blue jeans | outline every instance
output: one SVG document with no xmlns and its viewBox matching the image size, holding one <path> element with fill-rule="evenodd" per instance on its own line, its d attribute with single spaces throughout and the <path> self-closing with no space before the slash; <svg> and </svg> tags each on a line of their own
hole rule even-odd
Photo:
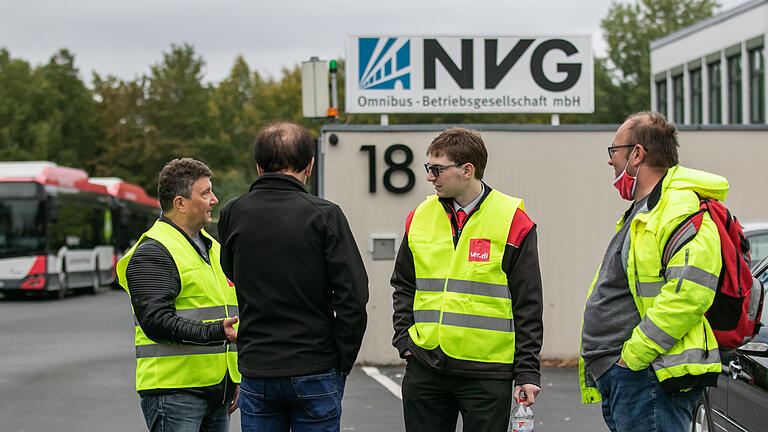
<svg viewBox="0 0 768 432">
<path fill-rule="evenodd" d="M 689 432 L 694 409 L 703 391 L 667 393 L 662 387 L 651 368 L 636 371 L 614 364 L 606 373 L 597 380 L 597 386 L 602 398 L 602 410 L 605 421 L 611 432 Z"/>
<path fill-rule="evenodd" d="M 241 413 L 241 431 L 246 432 L 286 432 L 290 430 L 296 432 L 336 432 L 340 431 L 341 405 L 346 377 L 335 368 L 321 373 L 302 376 L 278 378 L 254 378 L 242 377 L 238 402 Z"/>
<path fill-rule="evenodd" d="M 189 393 L 183 392 L 171 393 L 173 394 L 141 396 L 141 406 L 148 429 L 152 432 L 227 432 L 229 428 L 228 406 L 220 403 L 213 403 Z"/>
</svg>

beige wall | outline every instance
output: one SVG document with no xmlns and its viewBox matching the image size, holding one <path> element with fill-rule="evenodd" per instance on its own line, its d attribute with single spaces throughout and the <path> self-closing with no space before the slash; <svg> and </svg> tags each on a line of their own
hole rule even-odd
<svg viewBox="0 0 768 432">
<path fill-rule="evenodd" d="M 484 180 L 493 188 L 524 199 L 527 212 L 538 225 L 540 259 L 543 282 L 545 336 L 542 357 L 548 359 L 575 359 L 577 354 L 581 315 L 587 290 L 607 244 L 615 229 L 615 222 L 628 205 L 612 186 L 613 171 L 607 164 L 607 147 L 613 139 L 614 127 L 595 126 L 558 128 L 522 126 L 491 130 L 492 126 L 478 127 L 488 148 L 489 159 Z M 359 358 L 362 363 L 387 364 L 399 361 L 395 349 L 391 347 L 391 290 L 389 283 L 394 261 L 373 261 L 368 249 L 371 234 L 396 234 L 399 243 L 404 231 L 405 218 L 432 190 L 424 175 L 425 149 L 440 130 L 408 130 L 407 126 L 370 128 L 331 126 L 325 128 L 321 145 L 323 197 L 339 204 L 347 216 L 364 259 L 370 280 L 369 326 Z M 765 191 L 768 168 L 768 128 L 748 130 L 685 130 L 680 133 L 680 157 L 682 165 L 720 174 L 728 178 L 732 186 L 726 205 L 742 220 L 768 219 L 768 204 Z M 416 186 L 407 194 L 393 194 L 384 188 L 382 179 L 385 168 L 384 150 L 394 143 L 404 144 L 413 150 L 414 159 L 410 166 L 416 176 Z M 361 145 L 375 145 L 377 153 L 377 193 L 368 193 L 368 153 L 359 151 Z M 335 147 L 327 142 L 332 133 L 339 138 Z"/>
</svg>

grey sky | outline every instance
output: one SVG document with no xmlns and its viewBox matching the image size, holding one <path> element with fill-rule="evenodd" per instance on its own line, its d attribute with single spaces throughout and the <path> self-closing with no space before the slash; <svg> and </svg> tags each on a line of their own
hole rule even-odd
<svg viewBox="0 0 768 432">
<path fill-rule="evenodd" d="M 171 44 L 191 43 L 207 63 L 205 81 L 219 81 L 227 76 L 237 55 L 242 55 L 250 67 L 263 74 L 278 77 L 283 67 L 291 67 L 312 56 L 328 59 L 345 56 L 346 35 L 355 34 L 377 35 L 402 34 L 518 35 L 591 34 L 595 51 L 602 55 L 606 49 L 598 26 L 611 5 L 611 0 L 476 0 L 472 2 L 459 0 L 319 1 L 280 0 L 276 1 L 221 0 L 216 2 L 195 0 L 135 0 L 118 2 L 107 0 L 0 0 L 0 46 L 9 50 L 12 57 L 25 59 L 33 64 L 45 63 L 58 48 L 67 48 L 74 53 L 83 78 L 90 84 L 92 71 L 131 80 L 149 72 L 150 65 L 161 61 L 163 52 L 169 50 Z M 719 0 L 725 10 L 745 0 Z"/>
</svg>

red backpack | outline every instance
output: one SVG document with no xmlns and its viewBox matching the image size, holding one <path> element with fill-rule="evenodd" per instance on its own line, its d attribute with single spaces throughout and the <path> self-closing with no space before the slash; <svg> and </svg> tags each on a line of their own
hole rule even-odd
<svg viewBox="0 0 768 432">
<path fill-rule="evenodd" d="M 707 312 L 706 317 L 714 332 L 719 346 L 725 348 L 735 348 L 753 338 L 760 328 L 760 321 L 764 295 L 762 282 L 752 277 L 750 266 L 749 242 L 745 237 L 738 221 L 721 202 L 707 198 L 700 198 L 700 209 L 682 222 L 670 235 L 662 255 L 662 275 L 672 256 L 696 236 L 703 220 L 704 212 L 708 212 L 718 229 L 722 252 L 722 268 L 718 282 L 714 300 Z"/>
</svg>

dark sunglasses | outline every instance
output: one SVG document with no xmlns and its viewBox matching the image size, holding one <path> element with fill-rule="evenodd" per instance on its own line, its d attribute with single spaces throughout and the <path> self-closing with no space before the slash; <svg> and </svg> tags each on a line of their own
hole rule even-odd
<svg viewBox="0 0 768 432">
<path fill-rule="evenodd" d="M 429 163 L 425 163 L 424 166 L 426 170 L 427 174 L 431 172 L 435 178 L 439 177 L 441 171 L 442 171 L 448 168 L 454 167 L 458 167 L 463 165 L 466 163 L 458 163 L 453 165 L 443 166 L 430 165 Z"/>
<path fill-rule="evenodd" d="M 632 145 L 627 145 L 611 146 L 607 148 L 609 156 L 609 159 L 611 159 L 618 149 L 622 148 L 626 148 L 635 147 L 635 144 L 630 144 Z"/>
</svg>

